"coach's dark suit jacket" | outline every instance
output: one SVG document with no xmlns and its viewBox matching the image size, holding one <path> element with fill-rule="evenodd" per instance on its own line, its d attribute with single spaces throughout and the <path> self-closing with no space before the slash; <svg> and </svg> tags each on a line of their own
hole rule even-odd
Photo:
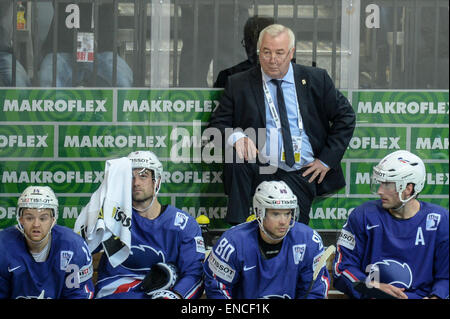
<svg viewBox="0 0 450 319">
<path fill-rule="evenodd" d="M 295 81 L 300 111 L 302 117 L 304 129 L 308 136 L 314 153 L 314 157 L 319 159 L 331 168 L 322 183 L 317 185 L 317 195 L 322 195 L 333 192 L 345 186 L 345 180 L 340 163 L 352 136 L 355 126 L 355 114 L 349 102 L 335 87 L 332 80 L 324 69 L 293 64 Z M 251 69 L 234 75 L 230 77 L 219 105 L 211 117 L 209 127 L 215 127 L 221 130 L 223 138 L 225 135 L 225 128 L 240 128 L 244 130 L 250 127 L 256 129 L 266 127 L 266 114 L 262 81 L 261 67 L 259 65 Z M 259 146 L 256 141 L 255 145 Z"/>
</svg>

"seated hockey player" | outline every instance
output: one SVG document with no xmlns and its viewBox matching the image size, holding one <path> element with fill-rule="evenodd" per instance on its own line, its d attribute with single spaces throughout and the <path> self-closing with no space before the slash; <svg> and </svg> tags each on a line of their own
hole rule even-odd
<svg viewBox="0 0 450 319">
<path fill-rule="evenodd" d="M 284 181 L 264 181 L 257 187 L 253 200 L 253 208 L 257 219 L 233 227 L 225 232 L 215 245 L 204 264 L 205 280 L 205 290 L 208 298 L 237 299 L 278 298 L 304 298 L 313 299 L 326 298 L 329 286 L 329 275 L 325 266 L 321 268 L 317 280 L 313 282 L 313 274 L 316 264 L 324 251 L 321 236 L 308 226 L 294 221 L 295 212 L 298 207 L 296 197 Z"/>
<path fill-rule="evenodd" d="M 424 187 L 426 178 L 426 171 L 423 161 L 417 156 L 407 151 L 402 150 L 386 155 L 373 169 L 371 189 L 380 199 L 367 202 L 354 209 L 343 227 L 337 243 L 337 250 L 333 266 L 334 287 L 353 298 L 384 298 L 392 296 L 401 299 L 440 298 L 449 298 L 449 214 L 447 210 L 437 205 L 417 200 L 417 197 Z"/>
<path fill-rule="evenodd" d="M 104 252 L 101 258 L 98 269 L 98 280 L 96 284 L 96 298 L 107 298 L 140 299 L 144 298 L 159 299 L 188 299 L 200 297 L 203 292 L 202 265 L 205 255 L 205 249 L 200 227 L 194 218 L 185 212 L 170 205 L 161 205 L 157 197 L 161 184 L 161 177 L 163 170 L 163 166 L 154 153 L 147 151 L 135 151 L 127 156 L 131 160 L 132 174 L 132 206 L 131 233 L 131 252 L 127 259 L 116 267 L 112 266 Z"/>
<path fill-rule="evenodd" d="M 69 299 L 92 299 L 94 294 L 94 287 L 91 279 L 92 275 L 92 259 L 84 239 L 70 229 L 56 224 L 58 216 L 58 200 L 49 186 L 28 186 L 19 198 L 17 212 L 17 225 L 7 228 L 0 232 L 0 298 L 8 298 Z"/>
</svg>

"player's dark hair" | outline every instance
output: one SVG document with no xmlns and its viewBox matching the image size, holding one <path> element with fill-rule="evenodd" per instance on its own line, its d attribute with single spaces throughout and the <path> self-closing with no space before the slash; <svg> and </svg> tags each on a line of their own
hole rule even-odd
<svg viewBox="0 0 450 319">
<path fill-rule="evenodd" d="M 275 23 L 274 19 L 270 17 L 262 17 L 257 15 L 249 18 L 246 22 L 244 29 L 244 35 L 243 44 L 245 48 L 247 55 L 250 60 L 256 58 L 257 46 L 258 37 L 260 32 L 266 27 L 270 25 Z"/>
</svg>

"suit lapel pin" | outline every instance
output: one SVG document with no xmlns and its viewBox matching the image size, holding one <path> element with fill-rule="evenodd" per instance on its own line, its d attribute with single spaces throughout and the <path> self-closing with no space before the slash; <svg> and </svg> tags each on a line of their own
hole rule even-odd
<svg viewBox="0 0 450 319">
<path fill-rule="evenodd" d="M 301 81 L 303 85 L 306 85 L 306 80 L 305 79 L 301 79 L 303 80 Z"/>
</svg>

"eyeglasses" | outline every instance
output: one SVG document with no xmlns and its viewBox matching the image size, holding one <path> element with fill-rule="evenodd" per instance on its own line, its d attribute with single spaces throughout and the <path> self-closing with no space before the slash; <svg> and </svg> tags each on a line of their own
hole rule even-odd
<svg viewBox="0 0 450 319">
<path fill-rule="evenodd" d="M 262 58 L 267 62 L 268 62 L 273 58 L 276 64 L 285 62 L 286 58 L 287 58 L 291 50 L 287 50 L 289 51 L 287 53 L 283 53 L 275 52 L 273 55 L 271 51 L 267 50 L 259 53 Z"/>
</svg>

